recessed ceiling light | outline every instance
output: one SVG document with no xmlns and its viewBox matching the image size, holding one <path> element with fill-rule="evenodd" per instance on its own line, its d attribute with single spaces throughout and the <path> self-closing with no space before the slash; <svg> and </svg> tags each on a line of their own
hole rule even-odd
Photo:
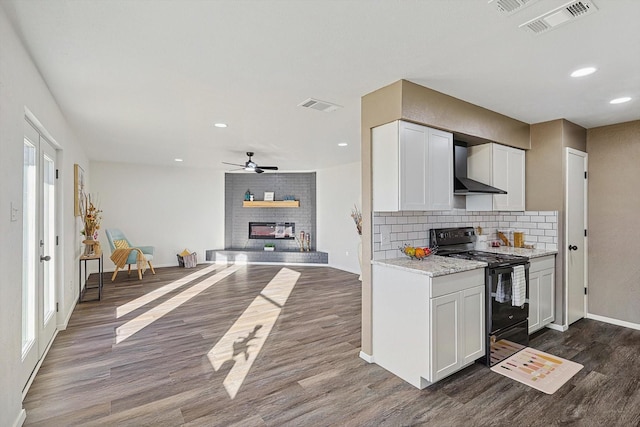
<svg viewBox="0 0 640 427">
<path fill-rule="evenodd" d="M 631 100 L 631 97 L 620 97 L 622 98 L 617 98 L 610 101 L 610 104 L 619 104 L 627 102 Z"/>
<path fill-rule="evenodd" d="M 214 126 L 220 128 L 226 128 L 227 126 L 227 124 L 223 123 L 215 123 Z"/>
<path fill-rule="evenodd" d="M 344 147 L 348 146 L 348 143 L 344 142 L 342 142 L 337 144 L 339 145 L 337 146 Z"/>
<path fill-rule="evenodd" d="M 586 67 L 574 71 L 571 73 L 571 77 L 581 77 L 589 75 L 595 73 L 597 69 L 594 67 Z"/>
<path fill-rule="evenodd" d="M 174 161 L 177 162 L 183 162 L 183 159 L 179 158 L 175 158 Z"/>
</svg>

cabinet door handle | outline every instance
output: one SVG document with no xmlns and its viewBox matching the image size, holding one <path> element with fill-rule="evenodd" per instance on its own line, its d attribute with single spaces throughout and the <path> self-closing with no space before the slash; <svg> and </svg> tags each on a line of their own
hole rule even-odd
<svg viewBox="0 0 640 427">
<path fill-rule="evenodd" d="M 51 257 L 48 255 L 46 256 L 40 256 L 40 260 L 43 261 L 50 261 Z"/>
<path fill-rule="evenodd" d="M 575 245 L 569 245 L 568 249 L 571 250 L 576 250 L 579 248 Z"/>
</svg>

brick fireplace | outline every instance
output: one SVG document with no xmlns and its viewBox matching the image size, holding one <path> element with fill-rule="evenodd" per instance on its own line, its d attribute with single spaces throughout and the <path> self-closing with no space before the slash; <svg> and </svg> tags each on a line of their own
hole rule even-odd
<svg viewBox="0 0 640 427">
<path fill-rule="evenodd" d="M 316 172 L 304 173 L 274 173 L 268 172 L 263 174 L 247 173 L 225 173 L 225 250 L 207 250 L 206 259 L 215 261 L 241 259 L 251 262 L 315 263 L 328 264 L 328 253 L 316 252 Z M 264 201 L 264 192 L 274 192 L 274 201 L 281 201 L 292 197 L 299 202 L 299 207 L 277 207 L 263 204 L 258 207 L 249 207 L 244 204 L 247 189 L 253 195 L 254 201 Z M 302 252 L 296 238 L 301 232 L 309 233 L 311 250 Z M 263 252 L 266 243 L 275 245 L 275 252 Z M 250 224 L 254 224 L 253 238 Z"/>
</svg>

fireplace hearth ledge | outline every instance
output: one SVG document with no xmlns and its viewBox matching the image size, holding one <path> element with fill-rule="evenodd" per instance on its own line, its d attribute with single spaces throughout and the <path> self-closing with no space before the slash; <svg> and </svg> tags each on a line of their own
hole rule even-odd
<svg viewBox="0 0 640 427">
<path fill-rule="evenodd" d="M 262 249 L 223 249 L 221 250 L 206 250 L 206 261 L 221 262 L 231 262 L 240 261 L 250 263 L 309 264 L 328 265 L 328 252 L 312 251 L 286 250 L 265 251 Z"/>
</svg>

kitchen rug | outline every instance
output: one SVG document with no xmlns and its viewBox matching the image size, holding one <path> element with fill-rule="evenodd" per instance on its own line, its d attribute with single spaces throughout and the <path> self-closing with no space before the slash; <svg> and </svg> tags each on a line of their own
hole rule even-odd
<svg viewBox="0 0 640 427">
<path fill-rule="evenodd" d="M 578 372 L 583 368 L 583 365 L 527 347 L 492 367 L 491 370 L 512 379 L 548 394 L 553 394 L 564 384 Z"/>
</svg>

